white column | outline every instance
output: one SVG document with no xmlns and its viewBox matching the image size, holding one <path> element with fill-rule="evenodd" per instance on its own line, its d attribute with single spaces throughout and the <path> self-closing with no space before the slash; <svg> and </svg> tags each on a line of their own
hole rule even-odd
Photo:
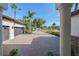
<svg viewBox="0 0 79 59">
<path fill-rule="evenodd" d="M 9 39 L 11 39 L 9 40 L 14 39 L 14 28 L 13 25 L 15 24 L 12 24 L 12 26 L 10 26 L 9 30 L 10 28 L 10 34 Z"/>
<path fill-rule="evenodd" d="M 0 56 L 4 55 L 3 54 L 2 42 L 2 11 L 0 11 Z"/>
<path fill-rule="evenodd" d="M 2 17 L 3 13 L 2 15 L 4 9 L 7 9 L 8 4 L 6 3 L 0 3 L 0 56 L 4 55 L 3 54 L 3 50 L 2 43 L 3 42 L 2 37 Z"/>
<path fill-rule="evenodd" d="M 58 3 L 58 7 L 60 14 L 60 55 L 63 56 L 70 56 L 71 54 L 71 8 L 72 4 L 64 3 L 60 3 L 59 5 Z"/>
</svg>

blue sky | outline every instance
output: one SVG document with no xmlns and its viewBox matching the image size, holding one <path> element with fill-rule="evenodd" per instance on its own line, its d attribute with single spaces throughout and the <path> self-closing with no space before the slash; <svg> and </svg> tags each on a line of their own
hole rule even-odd
<svg viewBox="0 0 79 59">
<path fill-rule="evenodd" d="M 34 19 L 35 17 L 39 17 L 43 18 L 46 22 L 46 24 L 44 25 L 49 26 L 54 22 L 58 25 L 60 24 L 60 19 L 59 21 L 60 17 L 59 19 L 59 14 L 57 10 L 56 11 L 56 7 L 55 4 L 51 3 L 19 3 L 18 2 L 17 6 L 22 9 L 20 10 L 18 10 L 16 16 L 17 19 L 22 19 L 22 17 L 27 15 L 28 13 L 27 14 L 28 10 L 30 10 L 36 12 L 36 16 L 35 14 Z M 3 13 L 9 16 L 13 17 L 13 9 L 9 6 L 8 5 L 8 9 Z"/>
</svg>

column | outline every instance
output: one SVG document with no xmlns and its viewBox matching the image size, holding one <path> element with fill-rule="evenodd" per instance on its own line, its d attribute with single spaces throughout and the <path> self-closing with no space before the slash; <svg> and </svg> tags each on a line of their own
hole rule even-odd
<svg viewBox="0 0 79 59">
<path fill-rule="evenodd" d="M 9 30 L 10 28 L 10 34 L 9 38 L 10 40 L 14 39 L 14 29 L 13 25 L 14 27 L 14 23 L 10 26 Z"/>
<path fill-rule="evenodd" d="M 4 55 L 3 54 L 2 42 L 2 11 L 0 11 L 0 56 Z"/>
<path fill-rule="evenodd" d="M 3 54 L 3 50 L 2 41 L 3 43 L 2 36 L 2 15 L 4 14 L 2 14 L 5 9 L 7 9 L 8 5 L 7 3 L 0 3 L 0 56 L 4 55 Z"/>
<path fill-rule="evenodd" d="M 60 14 L 60 55 L 63 56 L 71 56 L 71 8 L 72 4 L 70 3 L 61 3 L 57 5 L 59 6 L 58 7 Z"/>
</svg>

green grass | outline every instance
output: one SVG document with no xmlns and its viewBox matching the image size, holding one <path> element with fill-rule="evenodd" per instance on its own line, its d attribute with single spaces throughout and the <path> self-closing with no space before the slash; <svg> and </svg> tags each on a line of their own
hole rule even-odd
<svg viewBox="0 0 79 59">
<path fill-rule="evenodd" d="M 40 30 L 43 32 L 49 33 L 53 35 L 60 36 L 60 34 L 59 30 L 53 29 L 49 30 Z"/>
</svg>

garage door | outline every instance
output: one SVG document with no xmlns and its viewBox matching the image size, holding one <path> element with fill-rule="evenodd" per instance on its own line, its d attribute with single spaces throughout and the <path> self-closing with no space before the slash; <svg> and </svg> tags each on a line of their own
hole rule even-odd
<svg viewBox="0 0 79 59">
<path fill-rule="evenodd" d="M 4 41 L 9 39 L 9 26 L 4 26 L 2 27 L 2 31 L 3 41 Z"/>
<path fill-rule="evenodd" d="M 14 31 L 14 36 L 21 34 L 23 34 L 24 30 L 23 28 L 16 28 L 15 26 Z"/>
</svg>

